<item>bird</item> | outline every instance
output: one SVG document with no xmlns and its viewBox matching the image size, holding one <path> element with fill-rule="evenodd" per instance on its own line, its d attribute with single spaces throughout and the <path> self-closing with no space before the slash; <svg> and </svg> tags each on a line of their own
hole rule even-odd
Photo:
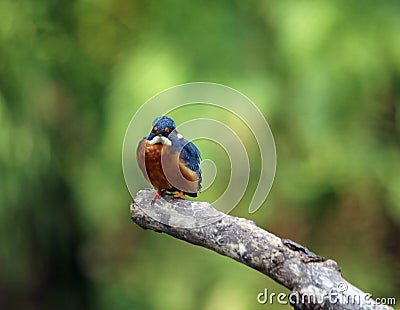
<svg viewBox="0 0 400 310">
<path fill-rule="evenodd" d="M 166 192 L 172 193 L 174 198 L 178 198 L 187 195 L 192 197 L 196 197 L 201 188 L 202 176 L 200 166 L 200 161 L 201 157 L 199 149 L 191 142 L 185 139 L 181 134 L 177 132 L 175 123 L 170 117 L 163 115 L 154 119 L 150 133 L 139 142 L 137 147 L 136 154 L 138 165 L 144 176 L 157 190 L 157 192 L 152 199 L 153 203 L 158 197 Z"/>
</svg>

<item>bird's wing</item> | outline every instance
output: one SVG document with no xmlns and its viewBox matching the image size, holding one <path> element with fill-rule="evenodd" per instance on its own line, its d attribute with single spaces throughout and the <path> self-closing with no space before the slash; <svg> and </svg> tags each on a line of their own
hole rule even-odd
<svg viewBox="0 0 400 310">
<path fill-rule="evenodd" d="M 182 149 L 181 153 L 181 157 L 185 162 L 188 167 L 192 170 L 200 173 L 200 169 L 199 165 L 200 161 L 200 152 L 196 146 L 192 143 L 184 139 L 181 139 L 185 141 L 185 143 Z"/>
<path fill-rule="evenodd" d="M 179 166 L 181 171 L 185 178 L 192 182 L 197 182 L 197 187 L 196 191 L 200 190 L 201 184 L 201 179 L 200 159 L 201 157 L 200 152 L 196 146 L 192 143 L 181 137 L 174 136 L 170 138 L 172 142 L 172 151 L 180 151 L 180 162 Z"/>
<path fill-rule="evenodd" d="M 137 162 L 143 174 L 148 181 L 149 181 L 145 164 L 145 149 L 147 137 L 144 137 L 139 143 L 136 152 Z"/>
</svg>

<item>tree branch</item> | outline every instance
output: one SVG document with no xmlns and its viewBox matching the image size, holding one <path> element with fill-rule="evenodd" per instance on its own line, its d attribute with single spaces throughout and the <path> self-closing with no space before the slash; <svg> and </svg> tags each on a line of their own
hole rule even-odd
<svg viewBox="0 0 400 310">
<path fill-rule="evenodd" d="M 166 195 L 152 203 L 151 199 L 154 194 L 154 190 L 146 189 L 138 192 L 130 208 L 131 219 L 142 228 L 165 233 L 190 243 L 204 247 L 233 259 L 263 273 L 293 292 L 289 299 L 295 309 L 393 309 L 386 306 L 378 305 L 371 297 L 342 278 L 340 271 L 335 261 L 318 256 L 304 247 L 292 241 L 280 238 L 256 226 L 254 222 L 246 219 L 226 215 L 218 211 L 206 202 L 196 202 L 179 199 L 173 199 Z M 209 224 L 203 225 L 204 221 L 210 219 Z"/>
</svg>

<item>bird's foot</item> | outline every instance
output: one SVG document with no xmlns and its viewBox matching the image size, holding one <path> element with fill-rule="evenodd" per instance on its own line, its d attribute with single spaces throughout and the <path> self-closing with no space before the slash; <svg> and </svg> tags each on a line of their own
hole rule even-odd
<svg viewBox="0 0 400 310">
<path fill-rule="evenodd" d="M 152 199 L 152 203 L 154 203 L 157 198 L 157 197 L 161 196 L 164 192 L 164 191 L 160 189 L 159 188 L 155 194 Z"/>
<path fill-rule="evenodd" d="M 174 198 L 179 198 L 183 196 L 184 194 L 183 190 L 182 192 L 181 190 L 178 194 L 174 194 L 173 197 Z"/>
</svg>

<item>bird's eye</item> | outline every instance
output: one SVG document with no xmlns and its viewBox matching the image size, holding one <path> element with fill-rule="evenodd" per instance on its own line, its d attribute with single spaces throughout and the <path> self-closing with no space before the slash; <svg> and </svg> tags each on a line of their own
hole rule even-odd
<svg viewBox="0 0 400 310">
<path fill-rule="evenodd" d="M 155 128 L 154 126 L 152 131 L 155 132 L 159 129 L 155 126 Z"/>
<path fill-rule="evenodd" d="M 165 130 L 168 134 L 170 132 L 170 128 L 168 127 L 166 127 Z"/>
</svg>

